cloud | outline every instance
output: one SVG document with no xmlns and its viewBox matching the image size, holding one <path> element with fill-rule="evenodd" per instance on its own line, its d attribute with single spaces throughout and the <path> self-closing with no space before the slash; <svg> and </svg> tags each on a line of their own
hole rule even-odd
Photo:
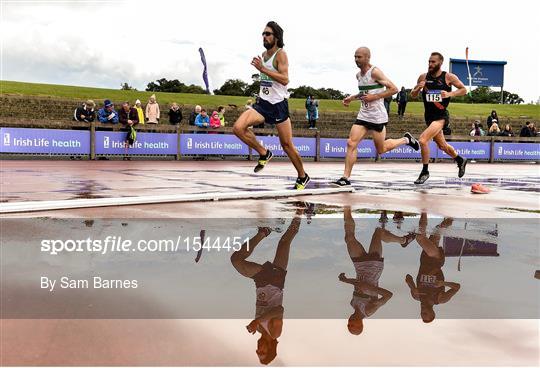
<svg viewBox="0 0 540 368">
<path fill-rule="evenodd" d="M 249 82 L 254 69 L 249 65 L 251 58 L 263 51 L 260 33 L 268 19 L 277 20 L 285 30 L 285 48 L 289 54 L 291 86 L 306 85 L 335 88 L 351 93 L 356 87 L 353 53 L 357 46 L 366 45 L 372 49 L 372 60 L 397 85 L 411 86 L 425 69 L 429 53 L 436 49 L 449 57 L 463 58 L 465 46 L 469 46 L 474 58 L 488 60 L 507 60 L 505 88 L 518 93 L 528 100 L 535 99 L 540 95 L 539 54 L 539 29 L 533 7 L 538 7 L 534 2 L 518 7 L 509 7 L 502 1 L 473 3 L 461 1 L 445 9 L 443 22 L 435 22 L 428 2 L 408 3 L 389 1 L 384 17 L 367 14 L 362 4 L 355 1 L 345 1 L 338 6 L 314 2 L 307 9 L 305 4 L 281 0 L 274 1 L 261 13 L 251 1 L 237 1 L 232 3 L 213 0 L 194 2 L 157 1 L 23 2 L 3 2 L 2 7 L 2 79 L 116 88 L 124 81 L 142 90 L 148 82 L 162 77 L 179 79 L 185 83 L 202 85 L 202 68 L 197 50 L 203 46 L 209 65 L 209 74 L 213 88 L 219 87 L 226 79 L 239 78 Z M 500 19 L 503 15 L 506 20 L 502 26 L 511 33 L 488 27 L 490 20 Z"/>
</svg>

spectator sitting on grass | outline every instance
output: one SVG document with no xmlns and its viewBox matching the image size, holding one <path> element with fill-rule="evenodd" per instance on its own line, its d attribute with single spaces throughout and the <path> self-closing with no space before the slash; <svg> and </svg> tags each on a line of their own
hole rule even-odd
<svg viewBox="0 0 540 368">
<path fill-rule="evenodd" d="M 505 129 L 501 131 L 499 135 L 502 136 L 506 136 L 510 137 L 514 136 L 512 129 L 512 127 L 508 124 L 506 124 L 504 128 Z"/>
<path fill-rule="evenodd" d="M 129 102 L 125 101 L 122 105 L 122 107 L 119 112 L 119 121 L 123 126 L 122 132 L 123 130 L 127 133 L 125 141 L 125 155 L 124 159 L 129 160 L 127 153 L 128 147 L 134 143 L 136 139 L 136 132 L 134 126 L 139 123 L 139 117 L 136 108 L 130 107 Z"/>
<path fill-rule="evenodd" d="M 114 104 L 108 99 L 104 101 L 104 107 L 99 110 L 98 111 L 98 120 L 102 123 L 108 123 L 117 124 L 119 121 L 118 114 L 114 109 Z"/>
<path fill-rule="evenodd" d="M 158 124 L 160 119 L 160 111 L 158 103 L 156 101 L 156 96 L 153 94 L 150 98 L 148 103 L 146 106 L 146 117 L 147 123 L 152 124 Z"/>
<path fill-rule="evenodd" d="M 202 106 L 196 105 L 194 111 L 193 110 L 190 114 L 189 121 L 189 125 L 190 125 L 194 126 L 197 117 L 201 112 L 202 108 L 200 107 Z"/>
<path fill-rule="evenodd" d="M 144 114 L 143 108 L 142 107 L 141 102 L 138 98 L 135 102 L 135 107 L 134 107 L 137 111 L 138 112 L 139 124 L 144 124 L 145 119 Z"/>
<path fill-rule="evenodd" d="M 500 130 L 498 125 L 495 119 L 494 119 L 490 128 L 489 127 L 488 136 L 495 136 L 500 135 Z"/>
<path fill-rule="evenodd" d="M 488 117 L 486 122 L 487 124 L 488 129 L 490 128 L 493 122 L 498 122 L 499 119 L 495 110 L 492 110 L 491 114 Z"/>
<path fill-rule="evenodd" d="M 533 137 L 531 129 L 532 123 L 529 121 L 527 121 L 525 125 L 526 126 L 523 126 L 520 132 L 520 137 Z"/>
<path fill-rule="evenodd" d="M 480 122 L 481 121 L 477 120 L 471 125 L 472 129 L 470 132 L 470 136 L 482 136 L 486 134 L 482 131 Z"/>
<path fill-rule="evenodd" d="M 168 113 L 169 117 L 169 120 L 170 124 L 175 125 L 179 125 L 181 122 L 183 118 L 182 113 L 182 111 L 179 106 L 176 102 L 173 102 L 170 109 Z"/>
<path fill-rule="evenodd" d="M 217 111 L 220 119 L 221 125 L 222 127 L 226 125 L 226 123 L 224 115 L 225 111 L 226 111 L 224 106 L 219 106 Z"/>
<path fill-rule="evenodd" d="M 205 109 L 201 109 L 201 110 L 200 114 L 198 114 L 195 121 L 195 125 L 200 128 L 208 128 L 210 124 L 209 123 L 209 118 L 207 114 Z"/>
<path fill-rule="evenodd" d="M 95 104 L 93 100 L 87 100 L 86 102 L 82 104 L 83 105 L 75 109 L 74 113 L 73 120 L 83 122 L 93 122 L 95 119 Z"/>
</svg>

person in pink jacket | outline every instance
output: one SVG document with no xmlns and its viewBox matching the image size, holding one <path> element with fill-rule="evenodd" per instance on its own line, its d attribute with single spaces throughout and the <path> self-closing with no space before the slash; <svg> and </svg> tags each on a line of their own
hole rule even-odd
<svg viewBox="0 0 540 368">
<path fill-rule="evenodd" d="M 160 111 L 158 103 L 156 101 L 156 96 L 152 95 L 149 100 L 148 104 L 147 104 L 145 113 L 147 121 L 147 123 L 152 124 L 157 124 L 159 123 L 160 115 Z"/>
<path fill-rule="evenodd" d="M 210 127 L 216 129 L 221 127 L 221 120 L 217 111 L 213 111 L 213 112 L 210 118 Z"/>
</svg>

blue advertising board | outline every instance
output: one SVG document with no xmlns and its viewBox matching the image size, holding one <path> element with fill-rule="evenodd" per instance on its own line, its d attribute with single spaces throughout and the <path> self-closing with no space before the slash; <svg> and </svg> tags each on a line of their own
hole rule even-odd
<svg viewBox="0 0 540 368">
<path fill-rule="evenodd" d="M 502 87 L 504 83 L 504 66 L 508 63 L 505 61 L 487 61 L 469 60 L 469 65 L 472 82 L 471 86 Z M 456 74 L 461 81 L 467 86 L 469 85 L 468 71 L 465 59 L 450 59 L 450 72 Z"/>
</svg>

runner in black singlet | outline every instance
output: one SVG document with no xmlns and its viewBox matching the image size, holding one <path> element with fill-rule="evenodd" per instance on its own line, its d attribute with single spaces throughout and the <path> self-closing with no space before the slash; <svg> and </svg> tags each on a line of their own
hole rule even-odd
<svg viewBox="0 0 540 368">
<path fill-rule="evenodd" d="M 433 139 L 439 148 L 455 160 L 458 166 L 458 177 L 461 178 L 465 173 L 465 168 L 467 163 L 467 159 L 460 156 L 453 147 L 448 144 L 444 137 L 443 130 L 449 123 L 449 116 L 447 108 L 451 97 L 464 96 L 467 92 L 466 88 L 456 75 L 441 70 L 444 58 L 439 52 L 433 52 L 429 59 L 428 73 L 423 73 L 418 79 L 418 83 L 411 92 L 411 97 L 416 98 L 421 90 L 425 111 L 425 118 L 427 127 L 418 139 L 420 143 L 422 158 L 423 168 L 415 184 L 423 184 L 429 177 L 428 165 L 430 157 L 429 142 Z M 452 92 L 452 86 L 458 89 Z"/>
</svg>

